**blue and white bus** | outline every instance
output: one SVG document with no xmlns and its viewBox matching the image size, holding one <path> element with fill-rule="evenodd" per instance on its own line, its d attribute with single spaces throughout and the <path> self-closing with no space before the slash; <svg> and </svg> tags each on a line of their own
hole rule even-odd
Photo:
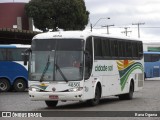
<svg viewBox="0 0 160 120">
<path fill-rule="evenodd" d="M 148 79 L 155 78 L 153 79 L 157 78 L 160 78 L 160 52 L 144 52 L 144 59 L 145 73 L 145 78 Z"/>
<path fill-rule="evenodd" d="M 28 68 L 27 64 L 26 66 L 23 65 L 22 52 L 26 50 L 26 49 L 30 47 L 30 45 L 0 45 L 0 90 L 1 92 L 10 91 L 8 90 L 14 89 L 16 91 L 24 91 L 28 85 Z"/>
</svg>

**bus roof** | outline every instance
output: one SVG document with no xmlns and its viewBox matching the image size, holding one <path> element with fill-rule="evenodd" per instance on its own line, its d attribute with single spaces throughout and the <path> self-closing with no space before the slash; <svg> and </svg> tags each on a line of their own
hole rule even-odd
<svg viewBox="0 0 160 120">
<path fill-rule="evenodd" d="M 53 39 L 69 38 L 84 39 L 85 39 L 90 36 L 95 36 L 104 37 L 113 38 L 117 39 L 115 38 L 122 39 L 131 40 L 142 41 L 138 39 L 133 38 L 135 39 L 133 39 L 128 37 L 119 37 L 111 35 L 106 34 L 102 34 L 98 33 L 100 34 L 97 33 L 85 31 L 60 31 L 56 32 L 49 32 L 38 34 L 34 37 L 32 38 L 35 39 L 51 39 L 55 38 Z"/>
<path fill-rule="evenodd" d="M 32 45 L 28 45 L 18 44 L 10 44 L 6 45 L 0 45 L 0 48 L 30 48 L 31 46 Z"/>
</svg>

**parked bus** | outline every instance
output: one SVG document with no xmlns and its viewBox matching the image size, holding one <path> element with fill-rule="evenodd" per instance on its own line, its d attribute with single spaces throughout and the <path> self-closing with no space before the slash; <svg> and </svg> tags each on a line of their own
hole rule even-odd
<svg viewBox="0 0 160 120">
<path fill-rule="evenodd" d="M 25 66 L 23 65 L 24 61 L 22 58 L 22 52 L 26 51 L 24 50 L 30 47 L 30 45 L 0 45 L 0 91 L 3 92 L 8 91 L 12 89 L 16 90 L 17 91 L 24 91 L 28 85 L 28 66 Z"/>
<path fill-rule="evenodd" d="M 144 52 L 144 60 L 145 72 L 144 70 L 145 74 L 145 78 L 148 79 L 149 78 L 150 79 L 154 78 L 152 79 L 157 78 L 159 78 L 160 80 L 160 52 Z"/>
<path fill-rule="evenodd" d="M 87 101 L 91 105 L 97 105 L 101 98 L 112 95 L 119 96 L 119 99 L 132 99 L 134 91 L 142 90 L 144 79 L 144 72 L 143 67 L 144 63 L 143 56 L 143 48 L 142 41 L 126 38 L 113 37 L 102 34 L 96 34 L 88 32 L 80 31 L 62 31 L 60 32 L 53 32 L 43 33 L 35 36 L 32 41 L 31 49 L 28 49 L 29 54 L 29 95 L 31 100 L 36 101 L 45 101 L 46 105 L 50 107 L 55 107 L 59 101 Z"/>
</svg>

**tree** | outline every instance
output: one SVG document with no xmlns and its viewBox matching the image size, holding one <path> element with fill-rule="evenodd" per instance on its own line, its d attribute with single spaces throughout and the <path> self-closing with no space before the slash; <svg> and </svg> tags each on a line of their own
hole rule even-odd
<svg viewBox="0 0 160 120">
<path fill-rule="evenodd" d="M 34 22 L 35 27 L 41 30 L 46 31 L 49 29 L 53 29 L 53 31 L 56 31 L 56 27 L 63 28 L 61 29 L 68 30 L 83 30 L 88 23 L 89 13 L 86 9 L 85 3 L 84 0 L 32 0 L 25 6 L 26 14 L 29 16 L 27 17 L 32 17 Z"/>
</svg>

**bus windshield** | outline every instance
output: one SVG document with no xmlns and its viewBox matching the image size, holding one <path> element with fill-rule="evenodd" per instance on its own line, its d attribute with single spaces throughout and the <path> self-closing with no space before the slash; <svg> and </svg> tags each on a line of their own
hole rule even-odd
<svg viewBox="0 0 160 120">
<path fill-rule="evenodd" d="M 36 81 L 40 80 L 41 81 L 54 81 L 52 80 L 61 81 L 80 80 L 82 80 L 83 76 L 83 67 L 82 69 L 83 63 L 83 52 L 84 40 L 78 39 L 36 39 L 32 41 L 32 48 L 31 46 L 32 51 L 30 55 L 30 65 L 29 63 L 30 69 L 29 71 L 30 75 L 30 80 Z"/>
</svg>

